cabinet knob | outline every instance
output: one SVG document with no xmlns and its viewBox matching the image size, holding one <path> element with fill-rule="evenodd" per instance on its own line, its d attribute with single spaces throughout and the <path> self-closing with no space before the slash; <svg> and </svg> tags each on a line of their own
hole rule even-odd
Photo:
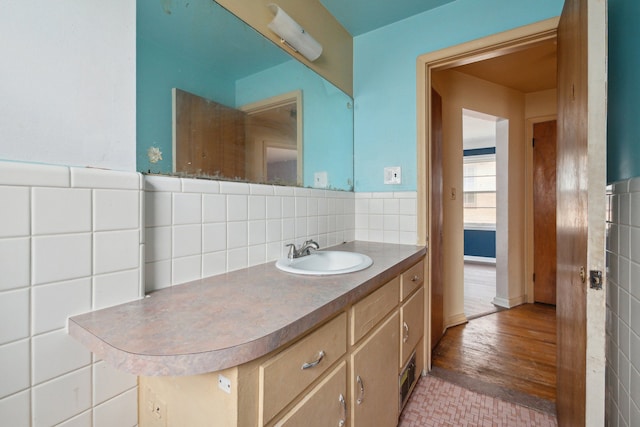
<svg viewBox="0 0 640 427">
<path fill-rule="evenodd" d="M 304 363 L 301 367 L 302 370 L 304 370 L 312 368 L 316 366 L 322 361 L 325 356 L 325 353 L 322 349 L 318 354 L 318 355 L 315 361 L 309 362 Z"/>
<path fill-rule="evenodd" d="M 417 282 L 421 279 L 420 278 L 418 275 L 414 275 L 412 279 L 410 280 L 413 282 Z"/>
<path fill-rule="evenodd" d="M 409 337 L 409 327 L 407 323 L 405 322 L 403 322 L 404 335 L 403 338 L 403 343 L 405 343 L 408 341 Z"/>
</svg>

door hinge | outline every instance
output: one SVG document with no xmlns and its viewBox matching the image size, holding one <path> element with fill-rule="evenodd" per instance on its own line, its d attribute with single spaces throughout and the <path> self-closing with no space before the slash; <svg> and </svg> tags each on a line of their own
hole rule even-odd
<svg viewBox="0 0 640 427">
<path fill-rule="evenodd" d="M 533 282 L 535 282 L 536 276 L 535 272 L 534 274 L 533 272 Z"/>
<path fill-rule="evenodd" d="M 535 147 L 535 138 L 532 138 L 532 147 L 536 148 Z"/>
</svg>

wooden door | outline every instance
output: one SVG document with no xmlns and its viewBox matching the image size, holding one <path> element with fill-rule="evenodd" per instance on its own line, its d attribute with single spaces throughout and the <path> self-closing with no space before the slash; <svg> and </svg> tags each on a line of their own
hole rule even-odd
<svg viewBox="0 0 640 427">
<path fill-rule="evenodd" d="M 443 209 L 443 183 L 442 150 L 443 136 L 442 113 L 442 98 L 435 90 L 431 88 L 431 207 L 431 217 L 429 247 L 429 251 L 431 262 L 430 268 L 431 300 L 431 351 L 435 348 L 444 333 L 443 294 Z"/>
<path fill-rule="evenodd" d="M 556 120 L 534 124 L 533 169 L 534 255 L 534 301 L 538 302 L 556 305 L 556 299 L 556 166 Z"/>
<path fill-rule="evenodd" d="M 558 93 L 557 250 L 557 411 L 559 426 L 604 426 L 605 314 L 605 293 L 601 290 L 589 289 L 589 270 L 604 272 L 606 159 L 606 27 L 605 13 L 606 3 L 600 0 L 566 0 L 558 29 Z"/>
</svg>

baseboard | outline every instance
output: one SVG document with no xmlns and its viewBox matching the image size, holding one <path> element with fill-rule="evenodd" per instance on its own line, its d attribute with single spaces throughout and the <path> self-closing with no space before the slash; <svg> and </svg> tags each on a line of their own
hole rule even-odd
<svg viewBox="0 0 640 427">
<path fill-rule="evenodd" d="M 468 320 L 464 313 L 460 313 L 455 315 L 447 317 L 446 326 L 446 328 L 457 326 L 462 324 L 467 323 Z"/>
<path fill-rule="evenodd" d="M 475 256 L 465 255 L 464 258 L 464 262 L 466 263 L 485 264 L 492 265 L 496 265 L 496 258 L 487 257 Z"/>
<path fill-rule="evenodd" d="M 502 298 L 496 296 L 493 300 L 492 303 L 497 306 L 509 309 L 522 304 L 526 303 L 526 296 L 520 296 L 513 298 L 508 299 Z"/>
</svg>

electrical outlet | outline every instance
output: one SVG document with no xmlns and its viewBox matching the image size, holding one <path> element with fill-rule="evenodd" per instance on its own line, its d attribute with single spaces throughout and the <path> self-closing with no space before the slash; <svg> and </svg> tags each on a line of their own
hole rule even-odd
<svg viewBox="0 0 640 427">
<path fill-rule="evenodd" d="M 314 175 L 314 185 L 312 185 L 316 188 L 327 188 L 328 184 L 328 176 L 327 172 L 315 172 Z"/>
<path fill-rule="evenodd" d="M 384 167 L 384 184 L 401 184 L 401 167 L 397 166 L 398 167 Z"/>
</svg>

